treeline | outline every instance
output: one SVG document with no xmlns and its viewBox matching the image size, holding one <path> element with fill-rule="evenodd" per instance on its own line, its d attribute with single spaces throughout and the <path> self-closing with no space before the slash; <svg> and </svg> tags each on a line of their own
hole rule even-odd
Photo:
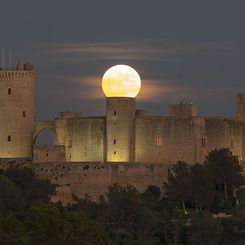
<svg viewBox="0 0 245 245">
<path fill-rule="evenodd" d="M 9 168 L 6 172 L 0 172 L 0 244 L 49 244 L 53 245 L 88 244 L 191 244 L 206 244 L 245 244 L 245 204 L 237 206 L 233 191 L 244 183 L 244 179 L 242 175 L 242 170 L 236 157 L 227 149 L 222 149 L 211 152 L 203 165 L 196 164 L 192 166 L 180 161 L 170 169 L 168 175 L 168 181 L 163 188 L 164 192 L 158 186 L 149 186 L 144 192 L 140 192 L 134 187 L 130 185 L 122 186 L 115 184 L 109 187 L 107 193 L 94 203 L 88 195 L 80 199 L 75 197 L 76 203 L 66 207 L 56 204 L 49 203 L 50 196 L 55 192 L 55 186 L 48 181 L 36 178 L 31 170 L 26 168 L 22 169 Z M 214 218 L 214 214 L 218 212 L 226 212 L 230 216 L 223 218 Z"/>
<path fill-rule="evenodd" d="M 59 205 L 49 203 L 50 198 L 55 192 L 55 186 L 51 184 L 48 180 L 42 180 L 35 177 L 33 171 L 28 168 L 19 169 L 15 168 L 10 168 L 5 172 L 0 172 L 0 244 L 3 245 L 30 245 L 60 245 L 65 244 L 70 245 L 91 244 L 113 244 L 112 240 L 108 237 L 102 227 L 89 218 L 80 210 L 75 211 L 67 210 Z"/>
<path fill-rule="evenodd" d="M 230 209 L 235 203 L 234 190 L 244 184 L 244 178 L 242 174 L 242 169 L 237 158 L 232 153 L 229 149 L 225 148 L 219 150 L 215 150 L 209 153 L 205 160 L 204 164 L 189 165 L 184 162 L 179 162 L 168 172 L 168 183 L 166 183 L 166 196 L 182 203 L 185 214 L 187 212 L 185 207 L 187 202 L 189 207 L 194 208 L 197 210 L 207 210 L 216 212 L 219 210 Z"/>
<path fill-rule="evenodd" d="M 227 149 L 214 150 L 208 155 L 204 164 L 189 165 L 183 162 L 179 162 L 170 169 L 168 175 L 168 181 L 164 187 L 164 193 L 156 186 L 150 186 L 142 193 L 132 186 L 128 185 L 123 187 L 116 184 L 110 187 L 107 194 L 101 197 L 98 202 L 93 202 L 88 196 L 82 199 L 77 199 L 77 203 L 70 207 L 71 210 L 82 210 L 92 219 L 102 224 L 104 228 L 112 240 L 119 244 L 206 244 L 245 244 L 245 206 L 241 205 L 237 206 L 233 191 L 244 183 L 244 179 L 242 173 L 242 169 L 237 158 Z M 221 218 L 215 218 L 213 215 L 219 212 L 226 213 L 227 217 Z"/>
</svg>

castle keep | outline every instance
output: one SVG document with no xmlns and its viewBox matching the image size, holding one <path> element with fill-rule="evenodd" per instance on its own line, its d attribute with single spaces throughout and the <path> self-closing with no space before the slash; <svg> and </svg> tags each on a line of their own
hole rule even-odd
<svg viewBox="0 0 245 245">
<path fill-rule="evenodd" d="M 166 179 L 169 166 L 180 160 L 185 161 L 190 164 L 202 163 L 209 152 L 226 146 L 238 157 L 241 162 L 245 160 L 245 94 L 237 94 L 237 113 L 234 118 L 204 117 L 198 115 L 196 105 L 189 103 L 181 103 L 169 105 L 168 115 L 153 116 L 142 110 L 136 109 L 136 96 L 121 94 L 106 95 L 106 112 L 104 117 L 88 117 L 76 112 L 62 112 L 59 117 L 51 121 L 35 121 L 35 82 L 37 75 L 32 65 L 28 64 L 19 64 L 15 70 L 0 70 L 0 163 L 15 158 L 32 158 L 35 171 L 41 176 L 49 179 L 62 187 L 69 185 L 72 192 L 78 196 L 82 196 L 86 193 L 95 198 L 106 191 L 108 186 L 116 182 L 122 184 L 130 183 L 142 191 L 148 184 L 155 184 L 161 187 Z M 53 130 L 54 140 L 54 145 L 35 145 L 36 139 L 41 131 L 47 128 Z M 122 92 L 123 87 L 118 86 Z"/>
</svg>

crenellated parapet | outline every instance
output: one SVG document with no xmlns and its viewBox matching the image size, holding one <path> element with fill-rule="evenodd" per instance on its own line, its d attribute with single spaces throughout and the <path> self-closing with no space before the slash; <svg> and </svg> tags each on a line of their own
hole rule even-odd
<svg viewBox="0 0 245 245">
<path fill-rule="evenodd" d="M 0 81 L 4 81 L 21 80 L 25 81 L 31 79 L 36 79 L 37 74 L 36 71 L 32 70 L 0 70 Z"/>
</svg>

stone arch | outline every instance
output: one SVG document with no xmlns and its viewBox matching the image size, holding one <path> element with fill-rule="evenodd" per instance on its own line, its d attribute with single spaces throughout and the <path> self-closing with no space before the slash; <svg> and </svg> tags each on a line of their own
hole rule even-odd
<svg viewBox="0 0 245 245">
<path fill-rule="evenodd" d="M 35 144 L 37 137 L 43 130 L 47 129 L 51 129 L 54 135 L 54 139 L 56 139 L 56 137 L 54 123 L 53 121 L 36 121 L 35 124 L 33 139 L 33 145 Z"/>
</svg>

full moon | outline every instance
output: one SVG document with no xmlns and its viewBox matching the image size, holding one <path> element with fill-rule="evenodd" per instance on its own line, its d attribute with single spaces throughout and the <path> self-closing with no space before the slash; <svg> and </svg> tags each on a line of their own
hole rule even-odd
<svg viewBox="0 0 245 245">
<path fill-rule="evenodd" d="M 102 89 L 104 93 L 107 97 L 131 97 L 133 98 L 137 96 L 141 87 L 141 80 L 139 74 L 132 67 L 125 65 L 116 65 L 107 70 L 104 75 L 102 79 Z"/>
</svg>

